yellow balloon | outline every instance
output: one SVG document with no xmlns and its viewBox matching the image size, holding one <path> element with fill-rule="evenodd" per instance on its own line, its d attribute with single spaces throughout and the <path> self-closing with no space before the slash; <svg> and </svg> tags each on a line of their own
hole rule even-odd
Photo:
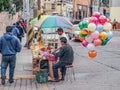
<svg viewBox="0 0 120 90">
<path fill-rule="evenodd" d="M 105 40 L 108 36 L 109 35 L 105 32 L 101 32 L 100 34 L 100 38 L 101 40 Z"/>
<path fill-rule="evenodd" d="M 107 30 L 111 30 L 112 28 L 112 27 L 111 23 L 105 23 L 104 25 L 104 29 Z"/>
<path fill-rule="evenodd" d="M 88 30 L 92 32 L 94 32 L 96 29 L 96 25 L 94 23 L 90 23 L 88 26 Z"/>
</svg>

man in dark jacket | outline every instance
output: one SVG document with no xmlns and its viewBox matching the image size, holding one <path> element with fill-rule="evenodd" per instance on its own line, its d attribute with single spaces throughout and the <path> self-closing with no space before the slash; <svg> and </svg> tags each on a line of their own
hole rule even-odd
<svg viewBox="0 0 120 90">
<path fill-rule="evenodd" d="M 6 28 L 6 32 L 0 39 L 0 53 L 2 54 L 1 69 L 1 80 L 2 78 L 1 82 L 4 86 L 5 82 L 6 76 L 6 71 L 9 64 L 9 70 L 10 68 L 9 73 L 9 83 L 13 83 L 15 81 L 13 79 L 14 75 L 14 71 L 16 63 L 16 56 L 17 52 L 20 52 L 22 47 L 22 46 L 18 38 L 14 35 L 13 35 L 12 31 L 12 27 L 11 26 L 7 26 Z"/>
<path fill-rule="evenodd" d="M 60 39 L 62 47 L 60 48 L 59 52 L 53 52 L 52 54 L 55 56 L 59 57 L 59 62 L 57 62 L 57 63 L 53 65 L 53 71 L 55 80 L 53 81 L 59 81 L 58 72 L 58 68 L 62 69 L 61 70 L 62 77 L 61 80 L 65 80 L 64 79 L 66 72 L 66 65 L 72 65 L 74 58 L 74 53 L 72 47 L 68 44 L 67 43 L 67 39 L 65 37 L 61 37 Z"/>
</svg>

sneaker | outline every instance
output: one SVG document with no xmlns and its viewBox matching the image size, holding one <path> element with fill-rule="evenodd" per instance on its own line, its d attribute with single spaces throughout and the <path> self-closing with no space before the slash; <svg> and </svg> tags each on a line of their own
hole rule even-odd
<svg viewBox="0 0 120 90">
<path fill-rule="evenodd" d="M 5 82 L 6 76 L 1 76 L 1 81 L 2 85 L 5 85 Z"/>
<path fill-rule="evenodd" d="M 12 79 L 8 81 L 10 82 L 8 83 L 13 83 L 15 81 Z"/>
<path fill-rule="evenodd" d="M 59 82 L 61 80 L 59 79 L 53 79 L 55 80 L 50 80 L 50 82 Z"/>
</svg>

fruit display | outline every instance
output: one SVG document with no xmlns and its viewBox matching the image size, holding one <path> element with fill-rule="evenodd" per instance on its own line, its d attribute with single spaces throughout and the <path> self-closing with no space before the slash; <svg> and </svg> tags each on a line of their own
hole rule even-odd
<svg viewBox="0 0 120 90">
<path fill-rule="evenodd" d="M 53 56 L 53 57 L 50 57 L 51 53 L 51 50 L 54 50 L 54 46 L 48 45 L 44 45 L 44 44 L 41 40 L 41 42 L 36 43 L 31 46 L 32 56 L 32 62 L 33 74 L 35 75 L 38 70 L 39 72 L 40 68 L 40 62 L 41 60 L 50 59 L 51 60 L 53 58 L 56 60 L 57 60 L 57 58 Z"/>
</svg>

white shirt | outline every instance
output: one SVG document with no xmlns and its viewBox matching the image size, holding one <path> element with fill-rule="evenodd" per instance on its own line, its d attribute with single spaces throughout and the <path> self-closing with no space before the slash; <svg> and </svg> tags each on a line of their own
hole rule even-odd
<svg viewBox="0 0 120 90">
<path fill-rule="evenodd" d="M 60 39 L 61 37 L 65 37 L 67 40 L 68 45 L 69 44 L 69 40 L 67 35 L 64 33 L 61 35 L 59 35 L 59 39 L 58 43 L 59 43 L 58 47 L 61 47 Z"/>
</svg>

